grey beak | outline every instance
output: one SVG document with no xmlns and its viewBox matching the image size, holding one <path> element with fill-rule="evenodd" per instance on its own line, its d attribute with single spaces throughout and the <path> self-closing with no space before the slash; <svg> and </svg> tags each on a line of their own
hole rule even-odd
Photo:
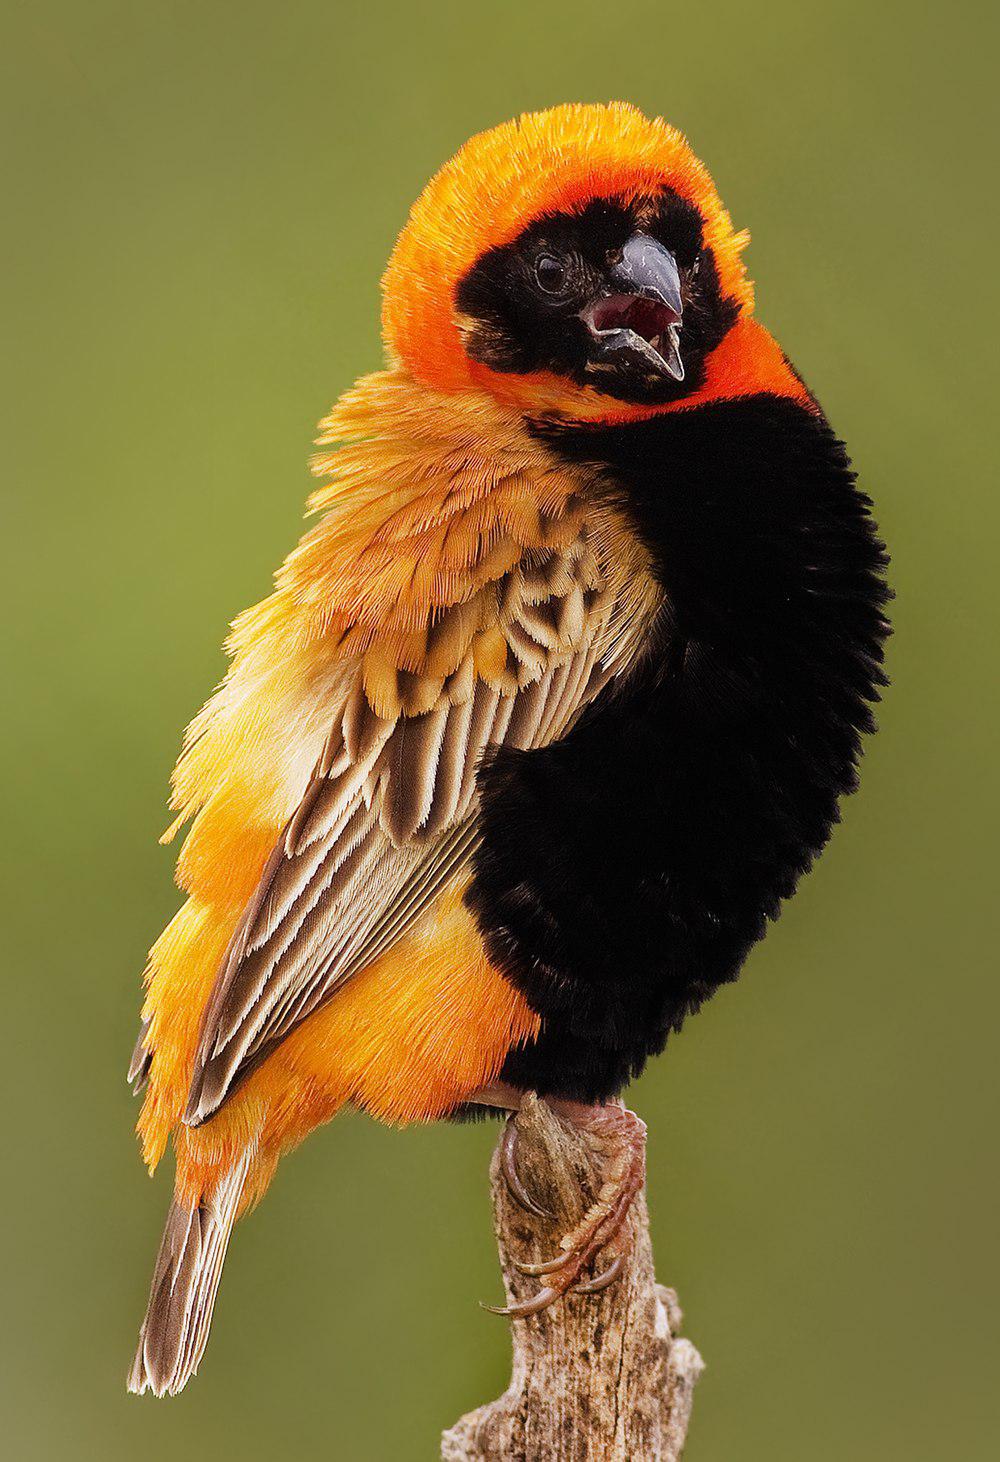
<svg viewBox="0 0 1000 1462">
<path fill-rule="evenodd" d="M 666 247 L 648 235 L 636 234 L 628 240 L 623 249 L 621 259 L 610 272 L 610 278 L 615 287 L 623 293 L 657 301 L 673 311 L 679 324 L 683 311 L 679 272 L 674 256 Z"/>
<path fill-rule="evenodd" d="M 625 365 L 651 378 L 668 376 L 676 382 L 684 381 L 685 371 L 678 344 L 683 308 L 679 270 L 673 254 L 653 237 L 642 233 L 633 235 L 623 247 L 620 259 L 607 272 L 609 291 L 590 303 L 580 314 L 594 339 L 594 369 L 620 369 Z"/>
</svg>

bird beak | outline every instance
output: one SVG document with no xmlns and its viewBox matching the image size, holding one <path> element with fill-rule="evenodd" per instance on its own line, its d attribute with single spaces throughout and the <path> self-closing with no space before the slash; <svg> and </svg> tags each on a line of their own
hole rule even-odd
<svg viewBox="0 0 1000 1462">
<path fill-rule="evenodd" d="M 678 269 L 674 255 L 655 239 L 642 233 L 634 235 L 625 245 L 620 259 L 608 273 L 610 291 L 588 305 L 580 314 L 597 345 L 595 365 L 610 369 L 627 363 L 640 368 L 647 374 L 668 376 L 677 382 L 683 381 L 685 373 L 679 350 L 679 334 L 683 310 Z"/>
</svg>

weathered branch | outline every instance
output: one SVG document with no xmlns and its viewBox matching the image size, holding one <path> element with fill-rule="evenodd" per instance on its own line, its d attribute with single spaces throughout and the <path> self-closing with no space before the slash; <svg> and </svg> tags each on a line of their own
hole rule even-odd
<svg viewBox="0 0 1000 1462">
<path fill-rule="evenodd" d="M 634 1204 L 630 1220 L 634 1244 L 620 1279 L 595 1296 L 571 1296 L 536 1315 L 512 1321 L 513 1363 L 511 1384 L 499 1399 L 463 1416 L 442 1438 L 442 1462 L 502 1462 L 676 1462 L 681 1456 L 687 1432 L 694 1386 L 704 1366 L 693 1344 L 677 1335 L 682 1316 L 674 1292 L 655 1283 L 644 1192 Z M 585 1136 L 559 1119 L 545 1103 L 529 1098 L 519 1116 L 518 1168 L 526 1188 L 557 1217 L 552 1221 L 536 1218 L 522 1209 L 510 1195 L 495 1152 L 491 1169 L 492 1199 L 500 1259 L 509 1300 L 520 1300 L 537 1291 L 539 1282 L 516 1269 L 513 1261 L 536 1262 L 555 1253 L 560 1235 L 577 1222 L 600 1186 L 597 1161 Z"/>
</svg>

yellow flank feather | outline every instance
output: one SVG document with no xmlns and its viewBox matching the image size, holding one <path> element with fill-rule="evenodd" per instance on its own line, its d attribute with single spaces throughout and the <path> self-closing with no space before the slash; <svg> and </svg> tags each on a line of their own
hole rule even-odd
<svg viewBox="0 0 1000 1462">
<path fill-rule="evenodd" d="M 509 698 L 575 653 L 597 622 L 607 658 L 633 652 L 658 602 L 641 550 L 628 546 L 612 511 L 584 503 L 580 478 L 561 468 L 512 413 L 482 396 L 437 396 L 399 370 L 369 375 L 347 393 L 322 424 L 315 471 L 326 480 L 309 502 L 322 516 L 285 561 L 270 597 L 237 618 L 227 645 L 233 660 L 223 684 L 191 724 L 173 780 L 174 832 L 194 818 L 178 863 L 178 881 L 191 897 L 150 952 L 145 1045 L 154 1054 L 140 1126 L 146 1161 L 155 1166 L 184 1109 L 203 1012 L 234 933 L 284 825 L 298 809 L 336 719 L 358 678 L 377 724 L 422 715 L 439 704 L 470 705 L 477 683 L 488 682 Z M 509 1046 L 537 1034 L 537 1020 L 520 996 L 490 967 L 453 882 L 401 943 L 351 980 L 286 1039 L 204 1127 L 178 1129 L 179 1187 L 189 1193 L 250 1143 L 262 1173 L 280 1152 L 348 1099 L 394 1121 L 438 1115 L 496 1073 Z"/>
</svg>

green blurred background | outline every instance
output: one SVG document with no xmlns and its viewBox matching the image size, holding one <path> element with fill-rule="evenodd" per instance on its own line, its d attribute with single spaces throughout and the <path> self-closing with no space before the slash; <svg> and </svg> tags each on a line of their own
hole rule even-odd
<svg viewBox="0 0 1000 1462">
<path fill-rule="evenodd" d="M 650 1127 L 650 1188 L 660 1277 L 676 1285 L 709 1368 L 697 1396 L 690 1462 L 932 1462 L 997 1457 L 996 1216 L 996 762 L 995 252 L 994 46 L 980 5 L 657 3 L 339 6 L 328 3 L 36 3 L 7 5 L 3 92 L 5 337 L 3 392 L 4 796 L 5 1102 L 0 1452 L 13 1459 L 317 1458 L 353 1462 L 434 1458 L 440 1429 L 507 1384 L 508 1329 L 474 1305 L 500 1293 L 485 1190 L 490 1128 L 387 1131 L 355 1116 L 338 1121 L 287 1162 L 264 1206 L 236 1235 L 203 1373 L 177 1402 L 130 1399 L 122 1389 L 170 1183 L 169 1164 L 149 1183 L 130 1137 L 136 1110 L 124 1084 L 146 946 L 175 907 L 170 854 L 156 846 L 179 731 L 220 674 L 226 621 L 267 590 L 271 570 L 299 532 L 313 422 L 356 375 L 379 365 L 378 275 L 423 180 L 471 133 L 524 109 L 570 99 L 627 98 L 682 125 L 708 162 L 738 224 L 751 227 L 760 313 L 816 389 L 863 471 L 894 557 L 893 688 L 843 828 L 737 986 L 719 995 L 632 1092 Z"/>
</svg>

